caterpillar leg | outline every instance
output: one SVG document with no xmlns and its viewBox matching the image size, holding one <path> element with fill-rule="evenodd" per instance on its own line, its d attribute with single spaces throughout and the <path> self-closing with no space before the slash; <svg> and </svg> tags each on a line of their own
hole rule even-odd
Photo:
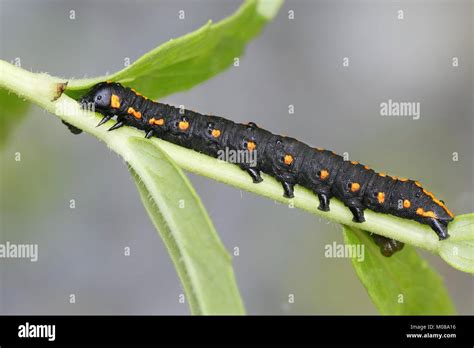
<svg viewBox="0 0 474 348">
<path fill-rule="evenodd" d="M 118 122 L 108 129 L 108 131 L 111 131 L 119 128 L 125 125 L 125 122 L 121 121 L 118 121 Z"/>
<path fill-rule="evenodd" d="M 150 130 L 146 133 L 145 138 L 147 139 L 151 138 L 154 134 L 154 130 L 152 130 L 154 129 Z"/>
<path fill-rule="evenodd" d="M 82 133 L 82 130 L 63 120 L 62 119 L 62 123 L 68 128 L 71 133 L 76 135 Z"/>
<path fill-rule="evenodd" d="M 282 182 L 282 184 L 284 192 L 284 197 L 289 198 L 293 198 L 294 196 L 294 184 L 293 184 L 286 182 Z"/>
<path fill-rule="evenodd" d="M 98 127 L 107 122 L 115 115 L 105 115 L 97 125 L 96 127 Z"/>
<path fill-rule="evenodd" d="M 449 236 L 448 232 L 447 231 L 447 226 L 435 218 L 430 218 L 428 221 L 428 225 L 433 229 L 438 236 L 439 240 L 443 240 L 448 238 Z"/>
<path fill-rule="evenodd" d="M 371 237 L 374 241 L 380 248 L 381 254 L 387 257 L 391 256 L 395 253 L 402 250 L 405 244 L 399 241 L 382 236 L 374 234 L 370 234 Z"/>
<path fill-rule="evenodd" d="M 324 211 L 326 212 L 330 210 L 329 206 L 330 204 L 330 199 L 332 196 L 331 192 L 329 187 L 322 185 L 318 185 L 313 191 L 318 197 L 320 204 L 318 207 L 319 210 Z"/>
<path fill-rule="evenodd" d="M 349 208 L 353 215 L 353 221 L 359 223 L 365 222 L 364 212 L 364 208 L 357 206 L 349 206 Z"/>
<path fill-rule="evenodd" d="M 253 183 L 259 183 L 263 181 L 262 177 L 261 179 L 260 171 L 257 169 L 253 168 L 249 168 L 245 170 L 247 171 L 247 172 L 251 177 L 253 181 Z"/>
<path fill-rule="evenodd" d="M 326 212 L 330 210 L 329 206 L 330 202 L 330 199 L 328 194 L 324 193 L 317 193 L 318 196 L 320 204 L 318 207 L 319 210 L 324 211 Z"/>
</svg>

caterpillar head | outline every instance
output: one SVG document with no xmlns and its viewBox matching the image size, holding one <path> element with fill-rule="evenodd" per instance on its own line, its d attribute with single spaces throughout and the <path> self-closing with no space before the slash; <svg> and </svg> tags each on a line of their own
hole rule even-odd
<svg viewBox="0 0 474 348">
<path fill-rule="evenodd" d="M 113 84 L 103 82 L 93 86 L 91 90 L 85 95 L 81 98 L 79 102 L 82 108 L 85 108 L 100 111 L 98 112 L 108 110 L 111 106 L 111 101 L 113 93 Z"/>
</svg>

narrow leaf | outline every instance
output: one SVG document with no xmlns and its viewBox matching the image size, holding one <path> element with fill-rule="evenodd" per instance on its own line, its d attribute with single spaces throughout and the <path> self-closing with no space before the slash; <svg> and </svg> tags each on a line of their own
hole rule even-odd
<svg viewBox="0 0 474 348">
<path fill-rule="evenodd" d="M 361 262 L 359 258 L 352 258 L 352 263 L 359 278 L 367 290 L 369 295 L 381 314 L 398 315 L 446 315 L 455 314 L 454 306 L 445 287 L 442 279 L 416 252 L 411 246 L 405 245 L 404 249 L 390 257 L 386 257 L 381 254 L 378 247 L 366 231 L 351 227 L 344 226 L 343 229 L 346 246 L 363 246 L 364 256 Z"/>
<path fill-rule="evenodd" d="M 243 306 L 235 280 L 230 256 L 219 239 L 212 223 L 199 198 L 187 178 L 177 166 L 154 144 L 141 138 L 131 137 L 126 142 L 127 149 L 132 155 L 129 159 L 130 169 L 138 188 L 144 205 L 167 248 L 183 285 L 187 300 L 193 314 L 244 314 Z"/>
<path fill-rule="evenodd" d="M 67 93 L 76 98 L 93 85 L 101 81 L 112 80 L 134 88 L 151 98 L 159 98 L 175 92 L 186 90 L 215 75 L 234 64 L 234 59 L 241 56 L 247 43 L 260 33 L 265 24 L 273 18 L 282 4 L 282 0 L 247 0 L 233 15 L 215 24 L 210 21 L 198 30 L 176 39 L 167 42 L 145 54 L 128 67 L 112 75 L 80 80 L 71 80 L 67 89 Z"/>
</svg>

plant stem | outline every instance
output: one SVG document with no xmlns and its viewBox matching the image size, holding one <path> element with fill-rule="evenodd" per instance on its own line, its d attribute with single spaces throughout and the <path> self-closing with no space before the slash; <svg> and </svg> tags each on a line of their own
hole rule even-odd
<svg viewBox="0 0 474 348">
<path fill-rule="evenodd" d="M 328 213 L 317 210 L 318 202 L 317 197 L 310 191 L 300 186 L 295 188 L 295 198 L 290 200 L 282 196 L 282 187 L 276 180 L 267 175 L 263 175 L 264 181 L 259 184 L 253 184 L 250 176 L 236 166 L 198 153 L 194 151 L 155 138 L 150 140 L 154 142 L 174 160 L 177 165 L 189 171 L 280 202 L 302 209 L 345 225 L 351 226 L 398 240 L 435 253 L 439 250 L 440 242 L 430 228 L 413 221 L 399 218 L 389 215 L 376 213 L 369 210 L 365 211 L 366 222 L 361 225 L 353 222 L 351 213 L 341 202 L 335 199 L 331 199 L 331 209 Z M 77 102 L 64 94 L 57 101 L 52 101 L 57 94 L 58 88 L 64 81 L 44 74 L 37 74 L 29 72 L 0 60 L 0 69 L 1 75 L 0 86 L 8 89 L 51 112 L 66 121 L 103 141 L 113 150 L 122 156 L 126 161 L 133 155 L 125 144 L 127 137 L 143 137 L 144 133 L 130 127 L 124 127 L 112 132 L 107 132 L 107 126 L 95 128 L 99 119 L 95 113 L 81 111 Z"/>
</svg>

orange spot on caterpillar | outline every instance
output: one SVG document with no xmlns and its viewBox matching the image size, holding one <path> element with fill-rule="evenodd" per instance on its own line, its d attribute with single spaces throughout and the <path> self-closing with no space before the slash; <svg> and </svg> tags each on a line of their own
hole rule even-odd
<svg viewBox="0 0 474 348">
<path fill-rule="evenodd" d="M 120 100 L 119 96 L 118 96 L 114 94 L 112 94 L 111 99 L 110 107 L 111 106 L 113 108 L 119 108 L 120 106 Z"/>
<path fill-rule="evenodd" d="M 400 178 L 397 180 L 404 182 L 408 181 L 408 179 L 406 178 Z"/>
<path fill-rule="evenodd" d="M 437 218 L 436 214 L 432 211 L 424 211 L 421 207 L 416 210 L 416 214 L 424 217 L 435 218 Z"/>
<path fill-rule="evenodd" d="M 218 138 L 221 134 L 220 130 L 216 129 L 212 130 L 211 134 L 214 138 Z"/>
<path fill-rule="evenodd" d="M 422 188 L 422 184 L 420 182 L 416 181 L 415 180 L 415 185 L 421 188 Z"/>
<path fill-rule="evenodd" d="M 129 107 L 127 111 L 128 114 L 132 114 L 135 118 L 140 119 L 142 115 L 141 116 L 141 112 L 136 111 L 134 108 L 130 107 Z"/>
<path fill-rule="evenodd" d="M 324 151 L 324 148 L 316 147 L 315 149 L 319 151 Z"/>
<path fill-rule="evenodd" d="M 429 191 L 425 189 L 423 189 L 423 192 L 431 198 L 433 199 L 435 198 L 432 192 Z"/>
<path fill-rule="evenodd" d="M 293 161 L 293 157 L 290 155 L 288 154 L 284 156 L 284 163 L 287 165 L 291 165 Z"/>
<path fill-rule="evenodd" d="M 382 177 L 386 177 L 387 176 L 386 173 L 382 173 L 384 172 L 377 174 Z"/>
<path fill-rule="evenodd" d="M 369 170 L 370 170 L 370 167 L 366 165 L 364 165 L 364 169 Z"/>
<path fill-rule="evenodd" d="M 178 125 L 179 129 L 184 131 L 188 129 L 189 127 L 189 122 L 185 121 L 180 121 Z"/>
<path fill-rule="evenodd" d="M 356 165 L 360 163 L 356 161 L 351 161 L 351 164 Z"/>
<path fill-rule="evenodd" d="M 165 119 L 161 118 L 157 120 L 155 118 L 151 118 L 149 121 L 149 124 L 153 125 L 157 125 L 160 126 L 164 125 L 164 120 Z"/>
<path fill-rule="evenodd" d="M 377 199 L 379 204 L 383 204 L 385 200 L 385 193 L 383 192 L 378 192 L 377 197 Z"/>
<path fill-rule="evenodd" d="M 350 188 L 351 192 L 355 192 L 359 191 L 360 187 L 360 184 L 358 183 L 351 183 L 351 184 Z"/>
<path fill-rule="evenodd" d="M 410 208 L 411 204 L 412 203 L 408 200 L 406 198 L 403 202 L 403 207 L 407 209 Z"/>
<path fill-rule="evenodd" d="M 329 175 L 329 172 L 326 170 L 322 170 L 321 169 L 320 174 L 319 176 L 321 180 L 325 180 Z"/>
<path fill-rule="evenodd" d="M 253 151 L 256 147 L 256 146 L 255 142 L 251 141 L 250 140 L 247 144 L 247 148 L 249 151 Z"/>
</svg>

